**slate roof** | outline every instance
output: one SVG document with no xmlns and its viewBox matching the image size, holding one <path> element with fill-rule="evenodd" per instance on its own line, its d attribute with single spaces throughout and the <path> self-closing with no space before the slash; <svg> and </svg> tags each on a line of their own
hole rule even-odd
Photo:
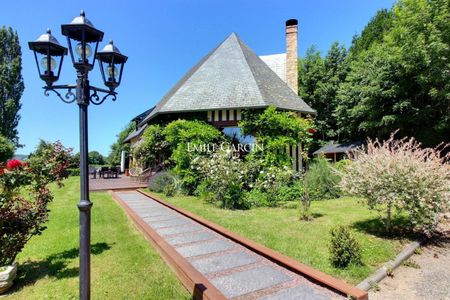
<svg viewBox="0 0 450 300">
<path fill-rule="evenodd" d="M 139 123 L 144 119 L 154 110 L 155 106 L 153 106 L 153 107 L 134 117 L 131 121 L 135 121 Z"/>
<path fill-rule="evenodd" d="M 262 108 L 272 105 L 282 109 L 297 111 L 309 114 L 317 113 L 310 107 L 260 58 L 233 32 L 229 37 L 197 63 L 160 101 L 155 108 L 139 125 L 142 125 L 157 115 L 167 113 L 201 111 L 221 109 Z"/>
<path fill-rule="evenodd" d="M 283 54 L 278 54 L 259 56 L 284 82 L 287 82 L 286 75 L 286 53 L 281 53 Z"/>
<path fill-rule="evenodd" d="M 125 143 L 130 142 L 133 138 L 141 136 L 142 132 L 143 133 L 147 126 L 147 124 L 144 124 L 144 125 L 138 128 L 127 136 L 123 141 L 123 143 Z"/>
<path fill-rule="evenodd" d="M 332 143 L 325 145 L 313 153 L 315 155 L 323 154 L 342 153 L 346 153 L 357 148 L 358 147 L 362 146 L 364 144 L 361 142 L 349 142 L 347 143 L 342 143 L 338 144 Z"/>
</svg>

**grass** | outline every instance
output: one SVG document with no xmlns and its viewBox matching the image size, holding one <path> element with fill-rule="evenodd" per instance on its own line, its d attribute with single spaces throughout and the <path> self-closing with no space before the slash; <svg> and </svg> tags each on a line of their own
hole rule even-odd
<svg viewBox="0 0 450 300">
<path fill-rule="evenodd" d="M 167 197 L 162 194 L 155 194 L 177 206 L 188 210 L 211 221 L 223 226 L 241 235 L 288 256 L 296 260 L 314 267 L 333 276 L 343 279 L 352 284 L 358 283 L 369 275 L 384 263 L 395 257 L 402 247 L 403 239 L 383 237 L 383 226 L 376 212 L 370 211 L 364 207 L 354 198 L 345 198 L 323 201 L 316 201 L 312 203 L 313 221 L 300 221 L 299 212 L 293 204 L 290 208 L 253 208 L 249 210 L 225 210 L 204 202 L 195 197 L 178 195 L 174 197 Z M 363 249 L 362 266 L 353 265 L 345 269 L 339 269 L 332 266 L 329 261 L 328 243 L 330 238 L 329 234 L 330 228 L 337 224 L 350 226 Z"/>
<path fill-rule="evenodd" d="M 133 226 L 122 210 L 107 193 L 91 193 L 91 199 L 94 204 L 92 212 L 92 234 L 91 291 L 92 299 L 191 299 L 190 295 L 182 286 L 176 277 L 159 256 L 143 237 Z M 51 211 L 47 228 L 41 236 L 36 236 L 31 239 L 17 259 L 19 264 L 18 275 L 13 288 L 9 293 L 8 299 L 78 299 L 78 210 L 75 204 L 78 202 L 79 188 L 77 177 L 72 177 L 65 181 L 65 187 L 61 189 L 54 189 L 55 199 L 50 206 Z"/>
</svg>

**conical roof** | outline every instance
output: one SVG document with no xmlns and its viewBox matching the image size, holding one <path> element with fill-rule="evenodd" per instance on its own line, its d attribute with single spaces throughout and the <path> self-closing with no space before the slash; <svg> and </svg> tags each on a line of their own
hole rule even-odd
<svg viewBox="0 0 450 300">
<path fill-rule="evenodd" d="M 233 32 L 229 37 L 197 63 L 160 101 L 155 108 L 140 124 L 143 124 L 159 114 L 227 109 L 262 108 L 273 105 L 278 108 L 302 112 L 309 114 L 315 114 L 314 110 L 310 107 L 263 61 Z"/>
</svg>

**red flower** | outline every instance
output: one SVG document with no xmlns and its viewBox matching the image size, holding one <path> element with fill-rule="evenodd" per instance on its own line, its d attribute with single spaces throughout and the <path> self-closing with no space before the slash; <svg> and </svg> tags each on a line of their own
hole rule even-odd
<svg viewBox="0 0 450 300">
<path fill-rule="evenodd" d="M 6 168 L 9 170 L 17 169 L 18 167 L 22 166 L 22 162 L 16 159 L 11 159 L 13 160 L 8 161 L 6 165 Z"/>
<path fill-rule="evenodd" d="M 2 168 L 0 168 L 0 175 L 4 174 L 4 169 Z"/>
<path fill-rule="evenodd" d="M 309 128 L 308 131 L 309 133 L 314 134 L 316 131 L 316 129 L 314 128 Z"/>
</svg>

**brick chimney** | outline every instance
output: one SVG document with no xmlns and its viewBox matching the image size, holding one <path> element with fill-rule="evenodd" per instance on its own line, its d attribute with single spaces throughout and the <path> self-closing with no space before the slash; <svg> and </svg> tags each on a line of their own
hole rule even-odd
<svg viewBox="0 0 450 300">
<path fill-rule="evenodd" d="M 298 21 L 295 19 L 290 19 L 286 21 L 286 74 L 287 84 L 293 89 L 296 94 L 298 94 Z"/>
</svg>

